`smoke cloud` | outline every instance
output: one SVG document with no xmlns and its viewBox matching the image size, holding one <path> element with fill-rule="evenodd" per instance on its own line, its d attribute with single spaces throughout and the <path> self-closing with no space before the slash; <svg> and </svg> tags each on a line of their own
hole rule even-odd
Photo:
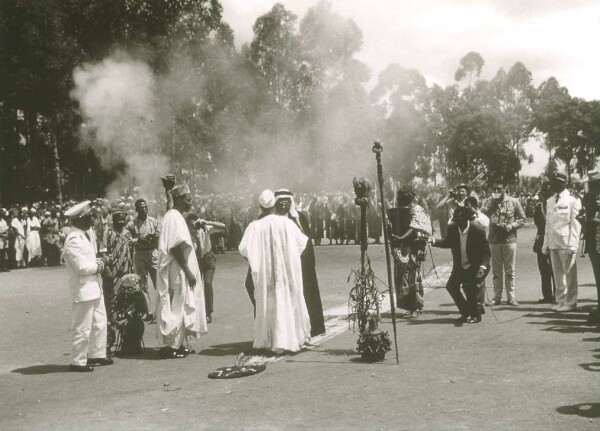
<svg viewBox="0 0 600 431">
<path fill-rule="evenodd" d="M 107 194 L 111 197 L 121 194 L 125 187 L 138 185 L 142 191 L 148 193 L 160 186 L 160 175 L 166 173 L 169 167 L 168 159 L 161 152 L 160 144 L 168 125 L 168 117 L 160 114 L 157 97 L 157 79 L 146 64 L 119 54 L 96 64 L 85 64 L 74 71 L 75 87 L 71 96 L 79 102 L 83 123 L 81 129 L 82 143 L 92 148 L 105 170 L 119 173 L 118 177 L 109 187 Z"/>
<path fill-rule="evenodd" d="M 206 45 L 204 55 L 197 58 L 184 51 L 173 54 L 163 75 L 157 76 L 147 64 L 120 52 L 99 63 L 82 65 L 74 71 L 75 88 L 71 96 L 79 103 L 84 123 L 81 129 L 82 143 L 91 147 L 107 171 L 121 173 L 107 191 L 110 197 L 122 193 L 123 188 L 139 185 L 143 194 L 150 195 L 160 190 L 160 176 L 170 171 L 200 193 L 233 193 L 237 195 L 251 195 L 265 188 L 289 188 L 298 192 L 352 190 L 353 176 L 375 176 L 375 162 L 371 149 L 375 127 L 373 106 L 365 88 L 370 72 L 366 66 L 345 53 L 354 51 L 362 41 L 359 29 L 328 10 L 325 4 L 326 10 L 316 10 L 319 20 L 314 20 L 315 31 L 307 29 L 298 36 L 307 38 L 315 32 L 323 35 L 314 44 L 312 66 L 323 85 L 305 96 L 308 108 L 304 114 L 292 113 L 265 100 L 265 84 L 252 73 L 240 55 L 232 55 L 228 47 L 220 48 L 218 44 Z M 329 59 L 331 49 L 337 50 L 339 59 L 332 63 Z M 334 29 L 325 34 L 321 29 Z"/>
</svg>

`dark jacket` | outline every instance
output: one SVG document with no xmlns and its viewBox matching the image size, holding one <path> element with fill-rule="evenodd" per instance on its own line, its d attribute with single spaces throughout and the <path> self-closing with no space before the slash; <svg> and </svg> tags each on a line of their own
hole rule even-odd
<svg viewBox="0 0 600 431">
<path fill-rule="evenodd" d="M 467 237 L 466 249 L 468 259 L 471 266 L 476 268 L 483 266 L 488 270 L 490 266 L 490 260 L 491 254 L 484 228 L 471 221 Z M 450 248 L 453 256 L 453 269 L 462 268 L 461 261 L 461 249 L 459 232 L 457 224 L 452 224 L 448 226 L 448 232 L 446 238 L 442 240 L 436 240 L 433 246 L 441 248 Z"/>
<path fill-rule="evenodd" d="M 541 253 L 544 240 L 546 220 L 546 209 L 545 211 L 546 202 L 542 200 L 542 202 L 538 202 L 535 206 L 533 219 L 537 229 L 536 237 L 534 242 L 533 251 L 537 253 Z"/>
</svg>

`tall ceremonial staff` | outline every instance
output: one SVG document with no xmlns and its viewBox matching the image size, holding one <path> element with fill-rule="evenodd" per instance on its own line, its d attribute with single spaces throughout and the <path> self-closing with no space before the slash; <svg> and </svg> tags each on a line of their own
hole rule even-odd
<svg viewBox="0 0 600 431">
<path fill-rule="evenodd" d="M 388 232 L 387 214 L 383 188 L 383 176 L 381 160 L 381 154 L 383 151 L 382 143 L 375 140 L 372 150 L 375 154 L 377 166 L 377 172 L 380 194 L 383 229 L 388 280 L 389 295 L 390 301 L 390 306 L 393 328 L 395 352 L 396 354 L 396 361 L 399 365 L 399 360 L 397 340 L 397 334 L 395 308 L 393 290 L 393 285 L 391 264 L 390 255 L 390 248 Z"/>
</svg>

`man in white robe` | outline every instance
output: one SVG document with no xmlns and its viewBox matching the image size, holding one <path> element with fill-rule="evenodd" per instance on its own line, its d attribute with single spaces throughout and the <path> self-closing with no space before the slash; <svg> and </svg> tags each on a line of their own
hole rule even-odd
<svg viewBox="0 0 600 431">
<path fill-rule="evenodd" d="M 21 267 L 25 267 L 25 238 L 26 236 L 25 231 L 25 227 L 19 218 L 19 214 L 17 209 L 12 209 L 10 212 L 10 216 L 11 220 L 10 225 L 12 229 L 14 229 L 15 234 L 14 251 L 14 261 L 17 268 Z"/>
<path fill-rule="evenodd" d="M 41 226 L 40 221 L 37 216 L 37 211 L 34 207 L 29 210 L 29 216 L 27 221 L 28 229 L 26 236 L 26 247 L 28 251 L 28 262 L 37 261 L 42 256 L 41 241 L 39 233 Z"/>
<path fill-rule="evenodd" d="M 182 213 L 188 211 L 191 207 L 191 195 L 187 186 L 176 186 L 171 191 L 174 206 L 164 216 L 158 244 L 157 297 L 157 324 L 159 341 L 161 345 L 160 354 L 161 358 L 182 358 L 194 351 L 184 346 L 188 336 L 196 338 L 201 334 L 207 332 L 207 327 L 203 284 L 190 233 Z"/>
<path fill-rule="evenodd" d="M 310 321 L 303 293 L 302 270 L 300 256 L 307 244 L 308 239 L 292 221 L 287 218 L 270 214 L 249 224 L 239 246 L 240 253 L 249 260 L 255 291 L 256 310 L 254 324 L 254 339 L 253 348 L 258 349 L 266 349 L 279 353 L 285 350 L 295 352 L 310 339 Z M 265 191 L 261 194 L 260 201 L 263 209 L 274 207 L 275 199 L 271 191 Z"/>
</svg>

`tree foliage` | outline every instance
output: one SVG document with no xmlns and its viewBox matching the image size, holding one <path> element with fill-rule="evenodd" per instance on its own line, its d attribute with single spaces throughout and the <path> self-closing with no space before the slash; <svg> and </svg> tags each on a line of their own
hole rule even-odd
<svg viewBox="0 0 600 431">
<path fill-rule="evenodd" d="M 532 74 L 521 61 L 485 80 L 481 76 L 485 62 L 479 53 L 471 51 L 458 61 L 454 86 L 429 85 L 421 72 L 393 63 L 380 72 L 369 92 L 370 69 L 356 57 L 364 41 L 359 25 L 335 12 L 330 2 L 321 0 L 300 18 L 278 3 L 254 22 L 254 38 L 238 52 L 230 26 L 223 19 L 223 9 L 219 0 L 8 0 L 0 3 L 0 130 L 0 200 L 5 201 L 49 199 L 66 194 L 72 196 L 100 194 L 126 164 L 108 170 L 99 163 L 99 155 L 81 144 L 81 109 L 71 96 L 74 86 L 73 71 L 83 64 L 94 64 L 116 55 L 148 64 L 159 83 L 156 96 L 165 120 L 160 151 L 168 157 L 172 168 L 197 187 L 207 190 L 257 187 L 261 179 L 285 178 L 287 185 L 315 189 L 344 187 L 352 176 L 371 173 L 370 145 L 376 137 L 385 141 L 385 170 L 401 181 L 467 181 L 480 174 L 489 180 L 516 181 L 522 162 L 531 161 L 523 146 L 530 138 L 540 138 L 551 153 L 551 170 L 559 160 L 572 171 L 586 174 L 600 154 L 600 102 L 574 98 L 552 77 L 535 88 Z"/>
</svg>

